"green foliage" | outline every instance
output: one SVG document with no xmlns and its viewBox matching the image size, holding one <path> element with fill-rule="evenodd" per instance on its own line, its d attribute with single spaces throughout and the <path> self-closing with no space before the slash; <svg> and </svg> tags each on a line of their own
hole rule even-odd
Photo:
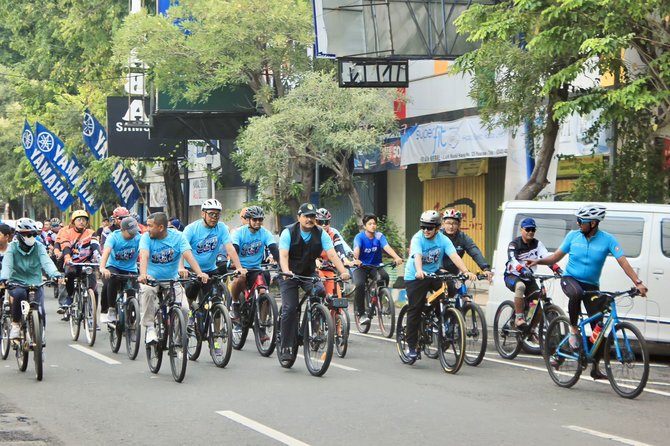
<svg viewBox="0 0 670 446">
<path fill-rule="evenodd" d="M 340 232 L 342 236 L 347 242 L 350 246 L 353 246 L 353 240 L 357 234 L 363 229 L 360 227 L 358 218 L 353 214 L 346 222 L 343 226 Z"/>
</svg>

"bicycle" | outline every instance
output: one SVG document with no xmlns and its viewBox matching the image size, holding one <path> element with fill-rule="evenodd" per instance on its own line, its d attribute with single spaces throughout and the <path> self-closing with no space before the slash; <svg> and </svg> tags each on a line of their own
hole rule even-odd
<svg viewBox="0 0 670 446">
<path fill-rule="evenodd" d="M 333 293 L 327 295 L 324 303 L 330 312 L 335 327 L 334 340 L 337 355 L 341 358 L 345 358 L 348 348 L 348 339 L 350 332 L 350 318 L 347 310 L 348 304 L 348 300 L 342 297 L 342 287 L 338 281 L 333 284 Z M 336 272 L 335 268 L 330 265 L 322 265 L 319 269 L 323 278 L 331 278 L 335 277 Z"/>
<path fill-rule="evenodd" d="M 553 304 L 551 299 L 547 294 L 545 282 L 554 279 L 560 279 L 559 275 L 551 275 L 533 274 L 533 279 L 540 281 L 540 288 L 536 295 L 531 296 L 531 299 L 524 299 L 524 317 L 527 323 L 521 327 L 517 327 L 515 321 L 515 309 L 513 301 L 507 300 L 501 303 L 496 311 L 493 330 L 495 346 L 500 356 L 506 359 L 514 359 L 524 347 L 530 352 L 536 354 L 542 353 L 544 341 L 549 324 L 555 319 L 566 314 L 561 308 Z"/>
<path fill-rule="evenodd" d="M 32 350 L 36 376 L 36 380 L 41 381 L 43 378 L 43 368 L 45 340 L 44 339 L 44 320 L 43 316 L 40 312 L 40 305 L 35 299 L 37 290 L 46 284 L 50 284 L 54 282 L 49 280 L 36 285 L 28 285 L 16 282 L 7 282 L 7 288 L 10 289 L 16 287 L 26 288 L 28 295 L 26 300 L 21 302 L 20 338 L 13 341 L 19 370 L 24 373 L 27 370 L 29 354 Z"/>
<path fill-rule="evenodd" d="M 2 359 L 6 360 L 9 355 L 11 344 L 9 337 L 12 319 L 11 318 L 11 307 L 9 302 L 9 298 L 5 290 L 2 290 L 2 296 L 0 296 L 1 305 L 0 306 L 0 331 L 1 343 L 0 350 Z"/>
<path fill-rule="evenodd" d="M 269 287 L 265 280 L 263 273 L 267 271 L 276 271 L 275 267 L 267 268 L 247 269 L 247 272 L 259 272 L 250 290 L 246 289 L 238 296 L 239 308 L 239 321 L 235 323 L 233 327 L 232 344 L 234 349 L 241 350 L 245 344 L 249 329 L 253 329 L 257 350 L 262 356 L 267 357 L 271 355 L 275 349 L 277 334 L 275 328 L 277 323 L 278 313 L 276 301 L 269 293 Z M 232 308 L 232 295 L 228 302 L 228 308 Z"/>
<path fill-rule="evenodd" d="M 174 279 L 172 280 L 149 280 L 146 285 L 159 287 L 157 292 L 158 306 L 154 314 L 154 326 L 156 333 L 157 341 L 146 345 L 146 355 L 149 368 L 152 373 L 157 374 L 162 364 L 163 352 L 167 350 L 169 358 L 173 377 L 176 382 L 182 382 L 185 376 L 188 356 L 188 336 L 185 318 L 181 306 L 181 302 L 176 302 L 175 284 L 191 281 L 191 279 Z M 166 296 L 164 287 L 168 287 Z"/>
<path fill-rule="evenodd" d="M 188 325 L 188 359 L 195 361 L 200 356 L 203 340 L 207 340 L 211 358 L 216 366 L 222 368 L 226 366 L 231 358 L 232 350 L 231 340 L 233 339 L 232 324 L 228 310 L 223 303 L 228 294 L 223 291 L 226 279 L 238 273 L 234 272 L 221 275 L 209 275 L 213 283 L 212 289 L 205 299 L 199 299 L 195 302 L 202 302 L 198 308 L 191 311 L 193 318 L 193 326 Z M 199 295 L 203 292 L 201 288 Z"/>
<path fill-rule="evenodd" d="M 576 384 L 582 372 L 594 358 L 599 348 L 603 345 L 603 356 L 607 377 L 613 389 L 619 396 L 631 399 L 640 395 L 647 383 L 649 372 L 649 355 L 645 339 L 637 327 L 629 322 L 619 320 L 615 299 L 624 296 L 636 297 L 640 292 L 635 288 L 626 291 L 612 292 L 597 291 L 584 293 L 593 296 L 592 300 L 600 298 L 606 299 L 603 310 L 585 319 L 580 315 L 579 329 L 581 341 L 576 352 L 569 346 L 570 323 L 568 317 L 560 316 L 550 323 L 546 336 L 545 364 L 552 380 L 561 387 L 569 388 Z M 585 327 L 592 322 L 602 323 L 602 329 L 589 349 L 590 340 Z M 638 361 L 635 350 L 639 351 L 640 360 Z"/>
<path fill-rule="evenodd" d="M 281 366 L 285 368 L 291 368 L 296 360 L 298 346 L 302 345 L 306 366 L 311 375 L 318 376 L 325 374 L 331 362 L 334 343 L 334 326 L 330 313 L 323 303 L 323 299 L 314 294 L 314 286 L 311 286 L 299 301 L 297 308 L 298 328 L 294 343 L 291 347 L 291 358 L 282 362 L 281 355 L 277 355 Z M 335 278 L 331 279 L 309 276 L 304 276 L 279 273 L 289 280 L 296 280 L 314 285 L 319 282 L 324 282 L 330 280 L 341 280 Z M 281 336 L 281 319 L 279 317 L 277 342 L 280 346 Z M 305 311 L 301 310 L 305 303 Z"/>
<path fill-rule="evenodd" d="M 84 322 L 86 337 L 89 346 L 93 346 L 96 340 L 97 324 L 97 300 L 93 289 L 87 288 L 88 280 L 88 276 L 94 274 L 94 269 L 100 265 L 96 263 L 71 263 L 69 266 L 77 268 L 77 274 L 75 277 L 73 300 L 66 313 L 68 316 L 71 335 L 73 341 L 77 341 L 79 337 L 81 328 L 81 323 Z"/>
<path fill-rule="evenodd" d="M 357 328 L 360 333 L 366 333 L 370 330 L 372 318 L 377 315 L 381 333 L 384 337 L 389 338 L 393 336 L 395 325 L 395 304 L 390 290 L 380 276 L 378 272 L 378 268 L 383 268 L 396 265 L 393 263 L 383 263 L 377 266 L 371 265 L 361 265 L 357 267 L 370 270 L 374 269 L 376 274 L 372 277 L 367 277 L 365 286 L 364 313 L 368 317 L 368 322 L 364 323 L 360 323 L 359 309 L 355 308 L 354 315 Z"/>
<path fill-rule="evenodd" d="M 468 291 L 465 278 L 458 275 L 454 282 L 460 282 L 460 284 L 456 289 L 454 306 L 462 312 L 465 324 L 465 353 L 464 362 L 470 366 L 478 366 L 483 360 L 486 351 L 488 335 L 487 325 L 484 312 L 481 308 L 474 300 L 473 296 Z M 477 280 L 482 280 L 487 278 L 484 274 L 477 274 Z"/>
<path fill-rule="evenodd" d="M 411 365 L 421 357 L 420 352 L 423 351 L 429 358 L 434 359 L 439 357 L 441 366 L 446 373 L 456 374 L 461 367 L 465 358 L 464 354 L 466 334 L 464 317 L 460 310 L 456 308 L 456 298 L 448 296 L 448 282 L 455 280 L 467 280 L 464 275 L 456 275 L 437 273 L 427 273 L 426 277 L 440 280 L 444 283 L 439 289 L 429 295 L 422 310 L 417 341 L 417 350 L 419 354 L 415 360 L 408 357 L 409 349 L 407 342 L 407 333 L 406 320 L 409 304 L 404 305 L 399 313 L 396 331 L 396 343 L 397 351 L 403 363 Z"/>
<path fill-rule="evenodd" d="M 108 322 L 107 326 L 109 333 L 110 346 L 113 353 L 118 353 L 124 332 L 125 332 L 127 353 L 130 360 L 135 360 L 138 354 L 141 337 L 141 327 L 140 320 L 141 316 L 139 303 L 137 298 L 138 294 L 138 290 L 136 282 L 138 276 L 135 274 L 118 274 L 112 273 L 112 276 L 122 280 L 115 303 L 117 318 L 116 322 Z"/>
</svg>

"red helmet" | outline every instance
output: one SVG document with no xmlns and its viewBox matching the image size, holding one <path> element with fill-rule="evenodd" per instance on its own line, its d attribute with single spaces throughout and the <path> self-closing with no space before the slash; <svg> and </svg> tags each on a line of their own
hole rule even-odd
<svg viewBox="0 0 670 446">
<path fill-rule="evenodd" d="M 118 219 L 130 216 L 130 214 L 127 208 L 123 207 L 118 207 L 114 209 L 113 213 L 113 217 Z"/>
</svg>

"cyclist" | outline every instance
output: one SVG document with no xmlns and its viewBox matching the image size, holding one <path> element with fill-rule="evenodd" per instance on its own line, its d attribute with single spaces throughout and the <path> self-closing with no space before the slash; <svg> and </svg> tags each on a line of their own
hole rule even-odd
<svg viewBox="0 0 670 446">
<path fill-rule="evenodd" d="M 2 264 L 2 260 L 5 255 L 7 251 L 9 242 L 12 240 L 14 233 L 13 229 L 8 225 L 0 222 L 0 268 Z M 5 295 L 5 290 L 3 287 L 0 291 L 0 304 L 3 304 L 3 299 Z"/>
<path fill-rule="evenodd" d="M 353 258 L 353 251 L 347 251 L 348 246 L 345 243 L 340 233 L 335 229 L 330 226 L 330 221 L 332 217 L 331 213 L 325 208 L 318 208 L 316 224 L 324 230 L 332 240 L 334 248 L 346 268 L 355 265 L 360 265 L 360 260 L 350 261 L 348 258 L 349 252 Z M 321 267 L 318 274 L 322 277 L 334 277 L 334 270 L 328 258 L 326 251 L 322 251 L 320 259 Z M 323 284 L 327 294 L 333 295 L 335 291 L 335 284 L 331 281 Z"/>
<path fill-rule="evenodd" d="M 540 291 L 536 282 L 532 277 L 537 267 L 526 267 L 526 260 L 543 258 L 550 255 L 543 243 L 535 238 L 537 226 L 534 218 L 524 218 L 520 224 L 520 236 L 512 240 L 508 246 L 507 253 L 508 257 L 504 279 L 506 287 L 514 292 L 515 324 L 519 328 L 526 325 L 524 314 L 524 298 L 529 299 L 534 294 Z M 551 269 L 557 274 L 562 274 L 561 268 L 556 264 L 552 264 Z"/>
<path fill-rule="evenodd" d="M 48 253 L 52 256 L 52 260 L 55 261 L 54 248 L 57 236 L 61 228 L 61 221 L 57 218 L 52 218 L 49 223 L 49 230 L 43 234 L 45 240 Z"/>
<path fill-rule="evenodd" d="M 459 229 L 462 221 L 462 213 L 456 209 L 451 208 L 445 210 L 442 216 L 443 221 L 441 230 L 442 234 L 446 235 L 452 243 L 458 254 L 462 259 L 466 252 L 482 271 L 489 281 L 492 279 L 493 275 L 491 271 L 491 267 L 483 256 L 481 251 L 472 238 Z M 458 274 L 459 270 L 453 263 L 449 257 L 445 257 L 442 267 L 450 274 Z M 452 283 L 449 283 L 449 295 L 453 296 L 456 290 Z"/>
<path fill-rule="evenodd" d="M 112 276 L 112 274 L 123 274 L 125 275 L 137 273 L 137 261 L 139 253 L 139 241 L 141 236 L 139 232 L 139 227 L 137 221 L 131 217 L 125 217 L 121 222 L 121 228 L 111 233 L 106 239 L 100 263 L 99 271 L 103 280 L 103 297 L 107 302 L 108 311 L 107 316 L 109 322 L 115 322 L 117 317 L 116 312 L 116 299 L 119 288 L 123 282 L 122 280 Z"/>
<path fill-rule="evenodd" d="M 438 231 L 441 224 L 441 216 L 436 210 L 429 210 L 422 213 L 420 217 L 420 231 L 413 236 L 410 243 L 410 259 L 406 264 L 404 277 L 408 299 L 407 326 L 407 343 L 409 348 L 408 357 L 412 360 L 416 359 L 418 355 L 416 348 L 418 337 L 418 330 L 423 309 L 426 302 L 427 292 L 439 289 L 442 285 L 441 280 L 426 278 L 426 273 L 436 273 L 440 267 L 444 256 L 449 256 L 459 271 L 467 276 L 471 280 L 476 280 L 476 276 L 469 271 L 458 254 L 449 238 Z"/>
<path fill-rule="evenodd" d="M 128 209 L 124 207 L 118 207 L 113 210 L 112 216 L 109 222 L 109 225 L 105 227 L 102 231 L 100 244 L 104 247 L 106 244 L 106 239 L 114 232 L 120 230 L 121 223 L 124 219 L 130 216 Z M 103 297 L 100 303 L 101 312 L 102 318 L 107 317 L 107 320 L 109 320 L 108 310 L 109 306 L 107 296 L 108 296 L 108 292 L 107 288 L 108 280 L 103 280 L 103 284 L 101 294 Z M 115 292 L 112 307 L 115 306 L 116 293 Z"/>
<path fill-rule="evenodd" d="M 48 218 L 47 220 L 44 220 L 41 232 L 41 234 L 40 234 L 42 238 L 45 242 L 45 244 L 48 244 L 47 239 L 47 235 L 49 231 L 50 233 L 51 227 L 51 222 Z"/>
<path fill-rule="evenodd" d="M 374 277 L 378 274 L 387 286 L 389 280 L 389 276 L 384 269 L 376 267 L 382 263 L 382 250 L 392 257 L 395 265 L 400 265 L 403 261 L 388 243 L 383 233 L 377 231 L 378 220 L 376 214 L 365 214 L 362 219 L 364 227 L 364 231 L 359 232 L 354 239 L 354 258 L 363 264 L 374 268 L 359 268 L 354 271 L 353 276 L 353 280 L 355 287 L 355 307 L 360 319 L 360 324 L 365 324 L 369 322 L 369 317 L 364 313 L 365 284 L 368 277 Z"/>
<path fill-rule="evenodd" d="M 2 268 L 0 272 L 0 281 L 12 281 L 27 285 L 36 285 L 42 281 L 43 269 L 50 278 L 62 277 L 48 254 L 45 246 L 36 242 L 38 231 L 36 223 L 30 218 L 20 218 L 16 223 L 16 240 L 9 243 L 2 262 Z M 27 287 L 19 286 L 9 291 L 12 308 L 12 324 L 9 337 L 13 339 L 18 339 L 20 335 L 21 301 L 27 300 L 28 292 Z M 37 291 L 35 297 L 40 306 L 41 317 L 46 322 L 43 303 L 44 293 L 41 286 Z"/>
<path fill-rule="evenodd" d="M 620 267 L 633 282 L 643 297 L 649 291 L 627 260 L 619 243 L 614 236 L 600 229 L 599 225 L 606 215 L 606 209 L 603 205 L 591 204 L 582 207 L 575 212 L 579 229 L 568 233 L 559 248 L 552 254 L 541 259 L 530 260 L 526 262 L 528 266 L 543 265 L 551 265 L 561 260 L 565 255 L 569 254 L 568 264 L 561 280 L 561 286 L 565 294 L 569 299 L 568 309 L 571 328 L 571 334 L 569 338 L 570 347 L 576 350 L 580 347 L 581 342 L 579 334 L 578 322 L 582 300 L 589 316 L 593 315 L 602 309 L 602 302 L 593 301 L 590 296 L 585 297 L 583 292 L 599 290 L 599 281 L 606 258 L 610 254 L 616 259 Z M 607 379 L 606 375 L 599 370 L 599 362 L 604 350 L 600 349 L 594 362 L 590 377 L 597 379 Z M 593 322 L 592 328 L 596 327 Z"/>
<path fill-rule="evenodd" d="M 84 210 L 77 210 L 72 213 L 70 226 L 59 231 L 60 248 L 63 254 L 66 282 L 66 293 L 64 302 L 59 311 L 59 313 L 65 312 L 65 307 L 71 305 L 74 291 L 75 280 L 74 280 L 79 271 L 73 265 L 79 263 L 94 263 L 98 261 L 100 248 L 98 240 L 95 236 L 93 230 L 88 227 L 89 219 L 88 213 Z M 92 289 L 97 299 L 98 298 L 96 279 L 94 274 L 89 274 L 87 288 Z"/>
<path fill-rule="evenodd" d="M 227 226 L 219 221 L 222 209 L 221 203 L 215 199 L 208 199 L 201 206 L 201 213 L 202 219 L 189 224 L 183 231 L 184 237 L 193 249 L 193 257 L 197 262 L 200 269 L 209 275 L 218 273 L 216 259 L 220 246 L 224 246 L 233 264 L 242 275 L 246 273 L 232 244 Z M 193 303 L 202 287 L 202 296 L 207 295 L 212 288 L 212 284 L 194 282 L 187 284 L 186 293 L 189 303 L 194 309 L 198 307 L 200 302 Z M 186 267 L 195 271 L 193 264 L 187 259 Z M 191 317 L 189 323 L 193 322 Z"/>
<path fill-rule="evenodd" d="M 173 228 L 180 232 L 184 231 L 184 227 L 181 222 L 177 217 L 173 217 L 169 220 L 168 227 L 169 228 Z"/>
<path fill-rule="evenodd" d="M 316 207 L 310 203 L 303 203 L 298 209 L 298 221 L 286 227 L 281 233 L 279 243 L 279 262 L 282 272 L 289 275 L 296 274 L 306 276 L 314 276 L 316 267 L 315 261 L 320 255 L 322 251 L 326 251 L 329 259 L 340 273 L 340 277 L 344 280 L 349 280 L 349 273 L 340 260 L 333 246 L 333 242 L 324 230 L 316 226 Z M 305 291 L 314 286 L 316 295 L 325 296 L 325 288 L 320 284 L 303 283 L 290 277 L 281 276 L 279 283 L 282 300 L 281 329 L 281 343 L 279 355 L 282 361 L 289 360 L 292 356 L 291 348 L 294 343 L 298 325 L 297 314 L 299 285 Z"/>
<path fill-rule="evenodd" d="M 154 326 L 155 303 L 159 286 L 152 286 L 146 285 L 150 277 L 158 281 L 171 280 L 176 280 L 179 276 L 188 277 L 188 270 L 180 269 L 181 257 L 185 259 L 204 284 L 208 279 L 207 274 L 203 273 L 193 255 L 191 247 L 182 233 L 173 228 L 168 228 L 168 216 L 162 212 L 157 212 L 149 216 L 147 220 L 147 231 L 141 236 L 139 245 L 140 255 L 140 261 L 138 281 L 141 285 L 140 290 L 141 304 L 141 320 L 146 329 L 145 343 L 150 344 L 158 341 Z M 185 293 L 180 283 L 174 284 L 175 292 L 175 300 L 182 303 L 182 311 L 187 315 L 189 309 L 188 300 L 183 298 Z"/>
</svg>

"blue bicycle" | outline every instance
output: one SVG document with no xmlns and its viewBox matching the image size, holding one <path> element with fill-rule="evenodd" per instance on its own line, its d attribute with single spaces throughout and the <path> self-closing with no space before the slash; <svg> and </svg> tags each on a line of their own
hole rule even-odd
<svg viewBox="0 0 670 446">
<path fill-rule="evenodd" d="M 625 291 L 615 292 L 594 291 L 585 293 L 594 299 L 604 299 L 603 310 L 586 319 L 580 318 L 579 327 L 581 338 L 581 344 L 576 350 L 570 347 L 569 341 L 570 327 L 569 319 L 564 316 L 554 319 L 547 328 L 544 360 L 549 374 L 554 382 L 561 387 L 569 388 L 576 384 L 583 370 L 587 367 L 588 363 L 593 362 L 600 347 L 604 348 L 603 355 L 607 377 L 615 392 L 622 397 L 631 399 L 637 397 L 643 390 L 647 383 L 649 372 L 649 355 L 646 342 L 640 331 L 632 323 L 619 321 L 615 299 L 624 296 L 633 297 L 640 294 L 636 288 Z M 591 342 L 585 328 L 592 322 L 600 323 L 602 328 L 595 341 Z"/>
</svg>

